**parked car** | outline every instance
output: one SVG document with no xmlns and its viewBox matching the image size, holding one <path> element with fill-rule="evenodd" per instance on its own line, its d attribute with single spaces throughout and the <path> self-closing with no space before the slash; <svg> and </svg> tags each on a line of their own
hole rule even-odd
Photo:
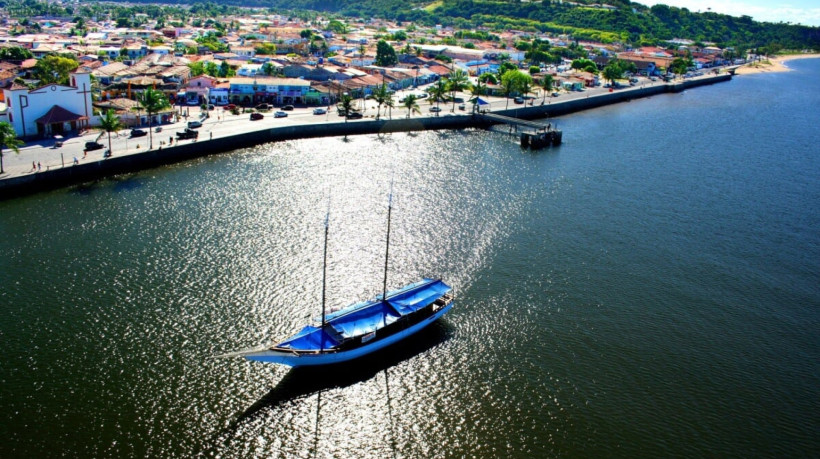
<svg viewBox="0 0 820 459">
<path fill-rule="evenodd" d="M 286 105 L 282 107 L 282 110 L 289 111 L 295 110 L 293 105 Z"/>
<path fill-rule="evenodd" d="M 466 110 L 466 105 L 463 103 L 462 103 L 458 105 L 459 110 L 463 110 L 462 111 Z"/>
<path fill-rule="evenodd" d="M 130 133 L 130 136 L 133 137 L 140 137 L 144 136 L 148 134 L 147 131 L 139 129 L 132 129 Z"/>
<path fill-rule="evenodd" d="M 550 95 L 553 97 L 558 97 L 559 95 L 559 93 L 558 92 L 554 92 Z"/>
<path fill-rule="evenodd" d="M 236 105 L 234 104 L 229 104 L 224 106 L 224 109 L 229 111 L 232 110 L 236 109 Z"/>
<path fill-rule="evenodd" d="M 316 115 L 320 115 L 325 114 L 327 113 L 326 109 L 322 108 L 316 108 L 313 110 L 313 114 Z"/>
<path fill-rule="evenodd" d="M 515 97 L 514 99 L 514 103 L 517 104 L 523 104 L 524 102 L 524 101 L 523 97 Z"/>
<path fill-rule="evenodd" d="M 363 118 L 363 117 L 362 113 L 358 112 L 352 112 L 347 115 L 348 120 L 349 119 L 359 119 Z"/>
<path fill-rule="evenodd" d="M 288 116 L 289 115 L 285 112 L 280 110 L 275 112 L 274 115 L 275 118 L 283 118 Z"/>
<path fill-rule="evenodd" d="M 207 110 L 211 111 L 215 109 L 215 108 L 214 104 L 207 104 Z"/>
<path fill-rule="evenodd" d="M 257 110 L 264 111 L 269 110 L 273 108 L 270 104 L 264 103 L 257 105 L 256 108 Z"/>
<path fill-rule="evenodd" d="M 432 112 L 436 113 L 441 111 L 441 108 L 436 106 L 434 106 L 430 108 L 429 111 Z"/>
<path fill-rule="evenodd" d="M 185 129 L 185 131 L 178 131 L 176 134 L 178 140 L 189 139 L 194 139 L 198 138 L 198 136 L 199 132 L 195 130 L 189 129 Z"/>
<path fill-rule="evenodd" d="M 187 124 L 188 129 L 194 129 L 202 127 L 202 122 L 197 120 L 192 120 L 194 121 L 189 121 Z"/>
<path fill-rule="evenodd" d="M 250 119 L 251 121 L 260 120 L 264 118 L 264 115 L 261 113 L 251 113 L 250 115 Z"/>
<path fill-rule="evenodd" d="M 104 147 L 104 145 L 95 141 L 85 142 L 85 146 L 84 150 L 87 151 L 91 151 L 101 149 L 105 148 Z"/>
</svg>

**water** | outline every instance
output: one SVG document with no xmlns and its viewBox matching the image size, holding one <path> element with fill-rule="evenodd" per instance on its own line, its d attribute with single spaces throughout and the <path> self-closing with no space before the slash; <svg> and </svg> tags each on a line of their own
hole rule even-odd
<svg viewBox="0 0 820 459">
<path fill-rule="evenodd" d="M 817 154 L 820 60 L 793 61 L 796 72 L 738 77 L 731 82 L 580 113 L 558 120 L 566 142 L 558 149 L 522 152 L 515 139 L 479 130 L 304 140 L 273 144 L 0 204 L 0 295 L 2 299 L 0 377 L 0 456 L 306 457 L 783 456 L 812 456 L 820 447 L 820 333 L 820 159 Z M 342 372 L 302 372 L 212 356 L 287 336 L 317 313 L 321 296 L 322 224 L 330 195 L 329 304 L 339 306 L 380 292 L 387 195 L 392 179 L 395 188 L 389 285 L 395 287 L 426 275 L 438 275 L 457 288 L 457 304 L 450 315 L 407 343 Z"/>
</svg>

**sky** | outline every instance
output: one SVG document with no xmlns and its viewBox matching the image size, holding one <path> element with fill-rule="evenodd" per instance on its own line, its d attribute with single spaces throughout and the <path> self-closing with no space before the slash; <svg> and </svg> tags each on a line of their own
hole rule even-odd
<svg viewBox="0 0 820 459">
<path fill-rule="evenodd" d="M 758 21 L 775 23 L 780 22 L 813 26 L 820 26 L 820 0 L 786 0 L 782 2 L 774 2 L 768 0 L 645 0 L 632 0 L 650 6 L 658 3 L 682 8 L 684 7 L 694 12 L 704 12 L 709 11 L 736 16 L 747 15 Z"/>
</svg>

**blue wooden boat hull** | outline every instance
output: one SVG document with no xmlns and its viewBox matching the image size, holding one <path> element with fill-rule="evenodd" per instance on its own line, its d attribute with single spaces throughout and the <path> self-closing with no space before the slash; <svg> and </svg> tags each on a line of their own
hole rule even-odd
<svg viewBox="0 0 820 459">
<path fill-rule="evenodd" d="M 319 366 L 346 362 L 364 356 L 393 344 L 421 330 L 438 319 L 450 310 L 453 305 L 452 301 L 429 317 L 406 329 L 356 348 L 344 351 L 305 353 L 300 353 L 268 349 L 250 351 L 242 354 L 247 360 L 279 364 L 294 367 Z"/>
</svg>

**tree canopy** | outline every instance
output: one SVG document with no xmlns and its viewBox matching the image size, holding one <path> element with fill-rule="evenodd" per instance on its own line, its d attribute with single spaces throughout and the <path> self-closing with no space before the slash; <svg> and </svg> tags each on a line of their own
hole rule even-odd
<svg viewBox="0 0 820 459">
<path fill-rule="evenodd" d="M 398 61 L 395 50 L 384 40 L 380 40 L 377 44 L 376 56 L 375 65 L 383 67 L 388 67 L 396 65 Z"/>
</svg>

